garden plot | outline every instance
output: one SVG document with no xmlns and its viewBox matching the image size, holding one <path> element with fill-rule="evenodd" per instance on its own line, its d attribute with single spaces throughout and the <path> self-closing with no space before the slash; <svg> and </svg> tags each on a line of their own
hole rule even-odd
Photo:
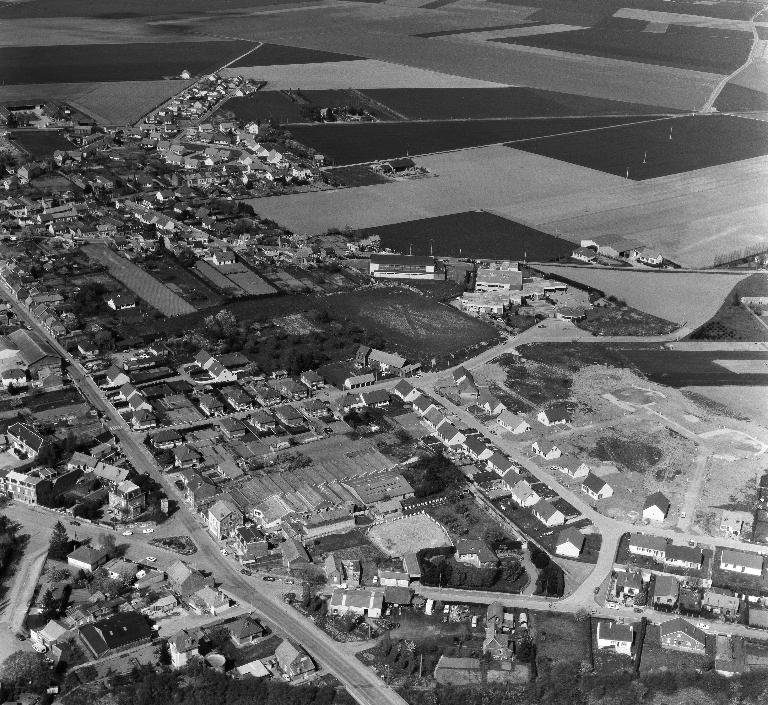
<svg viewBox="0 0 768 705">
<path fill-rule="evenodd" d="M 434 519 L 424 514 L 415 514 L 391 522 L 375 526 L 369 530 L 368 537 L 375 545 L 388 554 L 394 556 L 399 556 L 425 548 L 447 547 L 453 545 L 444 527 Z"/>
</svg>

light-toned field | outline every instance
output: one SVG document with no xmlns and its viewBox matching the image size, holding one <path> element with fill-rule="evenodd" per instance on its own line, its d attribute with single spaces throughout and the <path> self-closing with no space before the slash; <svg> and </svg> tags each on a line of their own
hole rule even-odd
<svg viewBox="0 0 768 705">
<path fill-rule="evenodd" d="M 711 266 L 715 255 L 764 241 L 765 226 L 768 221 L 768 158 L 762 157 L 642 182 L 636 182 L 564 162 L 498 145 L 420 157 L 416 161 L 436 174 L 438 178 L 389 183 L 381 185 L 259 199 L 251 202 L 257 212 L 297 231 L 307 233 L 321 232 L 332 227 L 370 227 L 475 209 L 488 210 L 578 243 L 582 237 L 617 233 L 640 240 L 660 250 L 668 258 L 688 267 Z"/>
<path fill-rule="evenodd" d="M 222 75 L 239 75 L 258 80 L 268 81 L 267 90 L 305 89 L 321 90 L 326 89 L 373 88 L 470 88 L 497 87 L 503 84 L 458 76 L 442 74 L 432 71 L 375 60 L 360 60 L 339 62 L 245 67 L 240 67 L 222 70 Z"/>
<path fill-rule="evenodd" d="M 452 542 L 443 526 L 437 521 L 425 514 L 415 514 L 392 522 L 375 526 L 368 531 L 368 537 L 375 545 L 388 554 L 394 556 L 402 556 L 406 553 L 415 552 L 424 548 L 451 546 Z"/>
<path fill-rule="evenodd" d="M 729 29 L 752 33 L 752 23 L 747 20 L 743 20 L 720 18 L 661 11 L 649 10 L 638 8 L 622 8 L 614 13 L 614 17 L 634 19 L 656 23 L 672 24 Z"/>
<path fill-rule="evenodd" d="M 112 275 L 142 299 L 165 315 L 170 316 L 182 315 L 196 312 L 195 308 L 145 271 L 106 247 L 99 245 L 89 245 L 83 248 L 88 256 L 106 266 Z"/>
<path fill-rule="evenodd" d="M 641 270 L 551 265 L 540 265 L 543 271 L 560 275 L 603 291 L 607 295 L 613 295 L 626 301 L 630 306 L 665 319 L 685 324 L 692 329 L 704 324 L 720 307 L 734 286 L 747 275 L 742 273 L 698 273 L 694 272 Z"/>
<path fill-rule="evenodd" d="M 762 59 L 756 59 L 730 80 L 731 83 L 744 87 L 763 92 L 768 92 L 768 60 Z"/>
<path fill-rule="evenodd" d="M 178 80 L 158 80 L 154 81 L 130 81 L 112 82 L 0 85 L 0 101 L 35 100 L 45 100 L 54 99 L 65 100 L 75 107 L 94 117 L 98 122 L 108 125 L 124 125 L 138 121 L 143 115 L 174 95 L 182 91 L 192 81 Z"/>
</svg>

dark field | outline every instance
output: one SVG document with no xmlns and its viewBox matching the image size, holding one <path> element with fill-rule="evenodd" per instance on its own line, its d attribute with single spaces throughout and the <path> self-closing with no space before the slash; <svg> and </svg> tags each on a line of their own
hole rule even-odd
<svg viewBox="0 0 768 705">
<path fill-rule="evenodd" d="M 233 64 L 231 68 L 242 67 L 279 65 L 300 64 L 347 61 L 360 59 L 359 57 L 305 48 L 270 44 L 263 44 Z"/>
<path fill-rule="evenodd" d="M 56 130 L 52 131 L 46 130 L 34 130 L 23 130 L 12 132 L 10 136 L 13 141 L 27 152 L 32 159 L 38 159 L 49 158 L 57 150 L 68 150 L 73 149 L 73 144 L 66 139 L 62 131 Z"/>
<path fill-rule="evenodd" d="M 527 88 L 508 88 L 444 89 L 367 89 L 365 94 L 412 119 L 463 119 L 585 116 L 637 114 L 641 115 L 670 113 L 669 109 Z"/>
<path fill-rule="evenodd" d="M 388 183 L 389 179 L 371 170 L 368 166 L 362 165 L 355 165 L 353 166 L 341 167 L 329 170 L 328 175 L 335 179 L 340 185 L 352 187 L 374 185 Z"/>
<path fill-rule="evenodd" d="M 538 26 L 544 24 L 543 22 L 520 22 L 522 23 L 474 27 L 455 29 L 443 30 L 421 33 L 414 35 L 423 38 L 432 38 L 472 33 L 511 29 L 522 27 Z"/>
<path fill-rule="evenodd" d="M 763 92 L 741 86 L 731 83 L 727 83 L 715 101 L 714 106 L 719 112 L 763 111 L 768 111 L 768 94 Z"/>
<path fill-rule="evenodd" d="M 555 237 L 508 219 L 483 211 L 471 211 L 460 213 L 399 223 L 367 229 L 366 234 L 380 234 L 383 247 L 406 253 L 411 246 L 413 254 L 429 254 L 431 245 L 436 256 L 461 256 L 473 258 L 490 258 L 537 261 L 550 261 L 569 256 L 574 248 L 573 243 Z"/>
<path fill-rule="evenodd" d="M 522 45 L 586 55 L 631 61 L 707 72 L 729 74 L 745 62 L 751 48 L 752 36 L 744 32 L 679 25 L 670 25 L 665 33 L 650 33 L 628 25 L 625 29 L 615 25 L 531 36 L 490 40 L 496 42 Z"/>
<path fill-rule="evenodd" d="M 236 120 L 244 122 L 267 120 L 273 120 L 279 123 L 294 122 L 304 119 L 300 112 L 301 105 L 291 101 L 284 93 L 277 91 L 259 91 L 246 96 L 233 97 L 226 101 L 218 113 L 233 113 Z"/>
<path fill-rule="evenodd" d="M 493 120 L 422 122 L 296 125 L 289 128 L 296 140 L 314 148 L 338 165 L 346 165 L 413 155 L 460 149 L 576 131 L 589 130 L 641 121 L 642 117 L 619 117 L 522 119 L 518 120 Z"/>
<path fill-rule="evenodd" d="M 112 44 L 11 47 L 0 47 L 0 80 L 7 84 L 75 83 L 144 80 L 157 80 L 166 77 L 178 77 L 185 68 L 193 75 L 214 71 L 229 60 L 246 51 L 253 44 L 243 41 L 199 41 L 201 42 Z"/>
<path fill-rule="evenodd" d="M 688 351 L 667 349 L 663 343 L 602 344 L 598 343 L 562 344 L 525 344 L 518 349 L 524 358 L 547 364 L 565 367 L 569 370 L 575 371 L 586 365 L 599 364 L 633 369 L 654 382 L 676 388 L 690 386 L 717 386 L 730 385 L 737 386 L 768 385 L 768 375 L 765 371 L 768 352 L 758 350 L 746 352 L 728 351 Z M 728 370 L 725 365 L 739 366 L 740 371 L 736 372 Z"/>
<path fill-rule="evenodd" d="M 768 154 L 768 123 L 739 117 L 723 115 L 704 115 L 673 118 L 614 128 L 608 131 L 597 131 L 558 136 L 511 144 L 507 146 L 624 177 L 629 169 L 629 178 L 638 181 L 719 165 Z"/>
</svg>

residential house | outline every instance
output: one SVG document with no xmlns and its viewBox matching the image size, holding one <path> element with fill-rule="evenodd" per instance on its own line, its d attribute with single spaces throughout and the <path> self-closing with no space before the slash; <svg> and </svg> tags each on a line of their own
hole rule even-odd
<svg viewBox="0 0 768 705">
<path fill-rule="evenodd" d="M 702 609 L 709 613 L 727 618 L 734 617 L 738 614 L 740 606 L 740 600 L 733 592 L 722 588 L 710 588 L 704 592 L 701 604 Z M 750 606 L 750 613 L 752 610 L 752 606 Z"/>
<path fill-rule="evenodd" d="M 519 435 L 531 430 L 530 424 L 522 417 L 504 408 L 496 419 L 497 424 L 506 430 L 516 435 Z"/>
<path fill-rule="evenodd" d="M 555 404 L 541 411 L 537 415 L 537 420 L 545 426 L 560 425 L 570 423 L 571 419 L 571 412 L 565 404 Z"/>
<path fill-rule="evenodd" d="M 383 592 L 379 590 L 368 589 L 364 588 L 353 589 L 335 588 L 333 592 L 329 604 L 330 614 L 339 615 L 353 614 L 366 617 L 377 618 L 381 617 L 383 608 Z"/>
<path fill-rule="evenodd" d="M 768 609 L 760 608 L 759 607 L 750 605 L 748 616 L 748 626 L 752 628 L 768 629 Z"/>
<path fill-rule="evenodd" d="M 365 406 L 372 408 L 380 408 L 388 406 L 390 402 L 389 393 L 384 389 L 379 389 L 366 392 L 360 392 L 360 399 Z"/>
<path fill-rule="evenodd" d="M 343 559 L 333 552 L 330 552 L 326 558 L 324 564 L 324 570 L 326 577 L 328 583 L 335 587 L 351 588 L 359 586 L 362 572 L 359 560 Z"/>
<path fill-rule="evenodd" d="M 605 620 L 600 620 L 598 623 L 596 633 L 598 649 L 611 649 L 619 653 L 630 657 L 634 638 L 634 630 L 632 625 L 619 623 Z"/>
<path fill-rule="evenodd" d="M 616 572 L 616 582 L 615 589 L 617 597 L 626 598 L 633 598 L 640 594 L 643 588 L 642 578 L 639 572 L 623 571 Z"/>
<path fill-rule="evenodd" d="M 174 591 L 178 593 L 181 597 L 185 599 L 206 586 L 214 586 L 214 579 L 212 575 L 205 576 L 200 572 L 191 568 L 179 560 L 171 564 L 166 570 L 168 581 Z"/>
<path fill-rule="evenodd" d="M 231 602 L 227 596 L 213 586 L 207 585 L 201 588 L 187 598 L 187 602 L 191 609 L 198 614 L 206 614 L 217 615 L 230 609 L 231 607 Z"/>
<path fill-rule="evenodd" d="M 421 392 L 404 379 L 400 379 L 392 390 L 392 393 L 401 399 L 404 403 L 413 403 L 421 394 Z"/>
<path fill-rule="evenodd" d="M 576 527 L 568 527 L 560 532 L 556 541 L 556 554 L 570 558 L 578 558 L 581 554 L 585 541 L 585 537 Z"/>
<path fill-rule="evenodd" d="M 278 646 L 275 652 L 276 661 L 280 670 L 289 681 L 300 680 L 307 677 L 307 675 L 315 670 L 315 665 L 310 656 L 299 646 L 295 645 L 288 640 L 284 640 Z"/>
<path fill-rule="evenodd" d="M 545 439 L 535 439 L 530 447 L 535 454 L 548 460 L 553 460 L 559 458 L 562 453 L 561 449 L 554 443 Z"/>
<path fill-rule="evenodd" d="M 689 570 L 699 570 L 702 564 L 703 556 L 701 548 L 697 547 L 685 546 L 670 544 L 666 548 L 666 553 L 663 560 L 667 566 Z"/>
<path fill-rule="evenodd" d="M 653 602 L 654 607 L 661 606 L 666 607 L 671 609 L 677 606 L 679 595 L 679 582 L 674 576 L 664 575 L 656 575 L 654 583 Z"/>
<path fill-rule="evenodd" d="M 763 569 L 763 558 L 760 554 L 723 548 L 721 553 L 720 560 L 720 569 L 733 572 L 742 573 L 755 576 L 761 576 Z"/>
<path fill-rule="evenodd" d="M 183 469 L 196 466 L 202 459 L 201 454 L 194 448 L 187 444 L 183 444 L 173 448 L 174 463 L 175 467 Z"/>
<path fill-rule="evenodd" d="M 121 514 L 124 518 L 132 519 L 138 516 L 144 511 L 146 504 L 146 496 L 139 486 L 129 480 L 125 480 L 120 483 L 114 489 L 110 489 L 108 502 L 111 509 L 115 510 Z"/>
<path fill-rule="evenodd" d="M 454 425 L 448 422 L 442 424 L 436 430 L 435 434 L 438 439 L 442 441 L 445 446 L 452 447 L 463 444 L 466 438 Z"/>
<path fill-rule="evenodd" d="M 173 429 L 165 429 L 158 432 L 151 437 L 151 445 L 158 450 L 171 450 L 183 442 L 183 438 L 179 432 Z"/>
<path fill-rule="evenodd" d="M 663 648 L 696 653 L 704 653 L 706 645 L 706 636 L 705 632 L 686 620 L 680 617 L 676 617 L 661 624 L 660 629 L 661 643 Z"/>
<path fill-rule="evenodd" d="M 210 507 L 208 511 L 208 530 L 215 539 L 222 540 L 234 535 L 236 529 L 243 523 L 243 515 L 232 503 L 226 500 L 219 500 Z"/>
<path fill-rule="evenodd" d="M 522 507 L 531 507 L 538 503 L 542 498 L 535 492 L 527 481 L 523 480 L 519 480 L 511 489 L 511 499 Z"/>
<path fill-rule="evenodd" d="M 38 434 L 28 425 L 21 423 L 15 423 L 8 427 L 6 434 L 9 445 L 16 452 L 25 456 L 29 459 L 35 459 L 44 445 L 44 439 Z"/>
<path fill-rule="evenodd" d="M 394 587 L 408 587 L 410 583 L 410 577 L 407 571 L 403 570 L 386 569 L 378 568 L 378 581 L 381 586 Z"/>
<path fill-rule="evenodd" d="M 574 479 L 582 479 L 587 477 L 591 471 L 588 465 L 582 461 L 570 456 L 561 456 L 551 467 Z"/>
<path fill-rule="evenodd" d="M 199 396 L 198 403 L 201 410 L 209 417 L 224 414 L 224 404 L 222 401 L 212 394 L 204 393 Z"/>
<path fill-rule="evenodd" d="M 655 492 L 648 496 L 645 501 L 642 514 L 642 518 L 647 521 L 662 522 L 666 517 L 670 508 L 670 502 L 668 498 L 660 492 Z"/>
<path fill-rule="evenodd" d="M 235 538 L 237 547 L 240 554 L 241 562 L 245 564 L 267 556 L 268 554 L 268 543 L 264 534 L 259 528 L 252 524 L 242 526 L 238 526 L 235 531 Z"/>
<path fill-rule="evenodd" d="M 198 650 L 201 634 L 196 630 L 192 630 L 182 629 L 169 639 L 169 646 L 171 657 L 171 664 L 173 668 L 181 668 L 187 665 L 189 658 L 198 654 Z"/>
<path fill-rule="evenodd" d="M 15 500 L 32 505 L 39 505 L 50 493 L 52 485 L 49 479 L 36 474 L 20 472 L 15 470 L 9 470 L 3 475 L 0 471 L 0 490 Z"/>
<path fill-rule="evenodd" d="M 551 503 L 546 500 L 542 499 L 531 507 L 531 511 L 536 518 L 547 527 L 559 526 L 565 524 L 565 518 L 562 512 L 554 507 Z"/>
<path fill-rule="evenodd" d="M 323 378 L 315 371 L 312 370 L 301 373 L 300 378 L 301 383 L 305 385 L 310 390 L 315 390 L 320 388 L 324 385 Z"/>
<path fill-rule="evenodd" d="M 92 658 L 103 658 L 139 645 L 149 643 L 155 634 L 144 616 L 136 612 L 121 612 L 113 616 L 78 628 L 79 641 Z"/>
<path fill-rule="evenodd" d="M 416 414 L 423 417 L 433 408 L 439 410 L 439 408 L 436 404 L 433 399 L 425 394 L 420 394 L 412 402 L 413 409 Z"/>
<path fill-rule="evenodd" d="M 486 390 L 481 390 L 475 405 L 491 416 L 497 416 L 507 410 L 506 407 L 501 401 Z"/>
<path fill-rule="evenodd" d="M 258 620 L 251 615 L 245 615 L 230 623 L 227 626 L 233 643 L 239 648 L 253 643 L 265 634 L 265 630 Z"/>
<path fill-rule="evenodd" d="M 518 466 L 508 458 L 496 450 L 491 457 L 487 461 L 487 465 L 488 469 L 493 471 L 502 476 L 511 471 L 519 472 Z"/>
<path fill-rule="evenodd" d="M 109 557 L 109 551 L 105 549 L 92 547 L 89 545 L 82 545 L 67 555 L 67 563 L 74 568 L 90 574 L 106 563 Z"/>
<path fill-rule="evenodd" d="M 466 438 L 463 444 L 464 448 L 467 453 L 473 460 L 480 461 L 486 460 L 492 456 L 494 451 L 485 444 L 481 439 L 476 436 L 471 436 Z"/>
<path fill-rule="evenodd" d="M 663 538 L 644 534 L 636 533 L 629 536 L 628 549 L 630 554 L 643 556 L 652 558 L 659 562 L 664 562 L 666 556 L 667 546 L 667 541 Z"/>
<path fill-rule="evenodd" d="M 507 660 L 511 659 L 513 652 L 510 646 L 510 638 L 508 634 L 498 631 L 494 625 L 488 624 L 486 627 L 486 632 L 482 647 L 483 654 L 489 654 L 492 659 L 503 660 Z"/>
<path fill-rule="evenodd" d="M 107 306 L 113 310 L 119 311 L 136 308 L 137 303 L 136 298 L 130 294 L 118 293 L 109 296 L 106 300 Z"/>
<path fill-rule="evenodd" d="M 295 539 L 289 538 L 280 545 L 282 554 L 283 566 L 291 570 L 304 567 L 311 563 L 311 559 L 305 548 L 301 542 Z"/>
<path fill-rule="evenodd" d="M 590 472 L 583 481 L 581 487 L 582 491 L 594 500 L 599 500 L 608 498 L 613 495 L 613 489 L 605 480 Z"/>
</svg>

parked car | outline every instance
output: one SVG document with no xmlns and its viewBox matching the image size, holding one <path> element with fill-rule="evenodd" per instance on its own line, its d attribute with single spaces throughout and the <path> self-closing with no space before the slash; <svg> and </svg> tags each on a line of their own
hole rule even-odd
<svg viewBox="0 0 768 705">
<path fill-rule="evenodd" d="M 35 652 L 40 653 L 45 653 L 49 650 L 47 648 L 44 644 L 38 643 L 33 643 L 32 646 Z"/>
<path fill-rule="evenodd" d="M 131 536 L 133 535 L 133 531 L 127 530 L 125 531 L 123 531 L 122 534 L 124 536 Z"/>
<path fill-rule="evenodd" d="M 143 531 L 144 534 L 150 534 L 154 532 L 154 529 L 152 528 L 147 528 L 143 529 Z"/>
<path fill-rule="evenodd" d="M 271 582 L 275 582 L 276 580 L 274 577 L 270 576 L 263 576 L 262 579 L 264 581 Z"/>
<path fill-rule="evenodd" d="M 153 563 L 157 561 L 157 558 L 154 556 L 147 556 L 146 559 L 147 562 Z"/>
<path fill-rule="evenodd" d="M 80 522 L 73 520 L 72 519 L 69 523 L 73 526 L 80 526 L 81 524 Z"/>
<path fill-rule="evenodd" d="M 284 582 L 287 584 L 293 584 L 296 582 L 292 579 L 286 579 Z"/>
<path fill-rule="evenodd" d="M 254 574 L 249 569 L 245 568 L 244 567 L 241 571 L 242 574 L 246 576 L 251 576 Z"/>
<path fill-rule="evenodd" d="M 19 641 L 24 641 L 26 640 L 26 636 L 20 633 L 16 633 L 16 639 Z"/>
</svg>

